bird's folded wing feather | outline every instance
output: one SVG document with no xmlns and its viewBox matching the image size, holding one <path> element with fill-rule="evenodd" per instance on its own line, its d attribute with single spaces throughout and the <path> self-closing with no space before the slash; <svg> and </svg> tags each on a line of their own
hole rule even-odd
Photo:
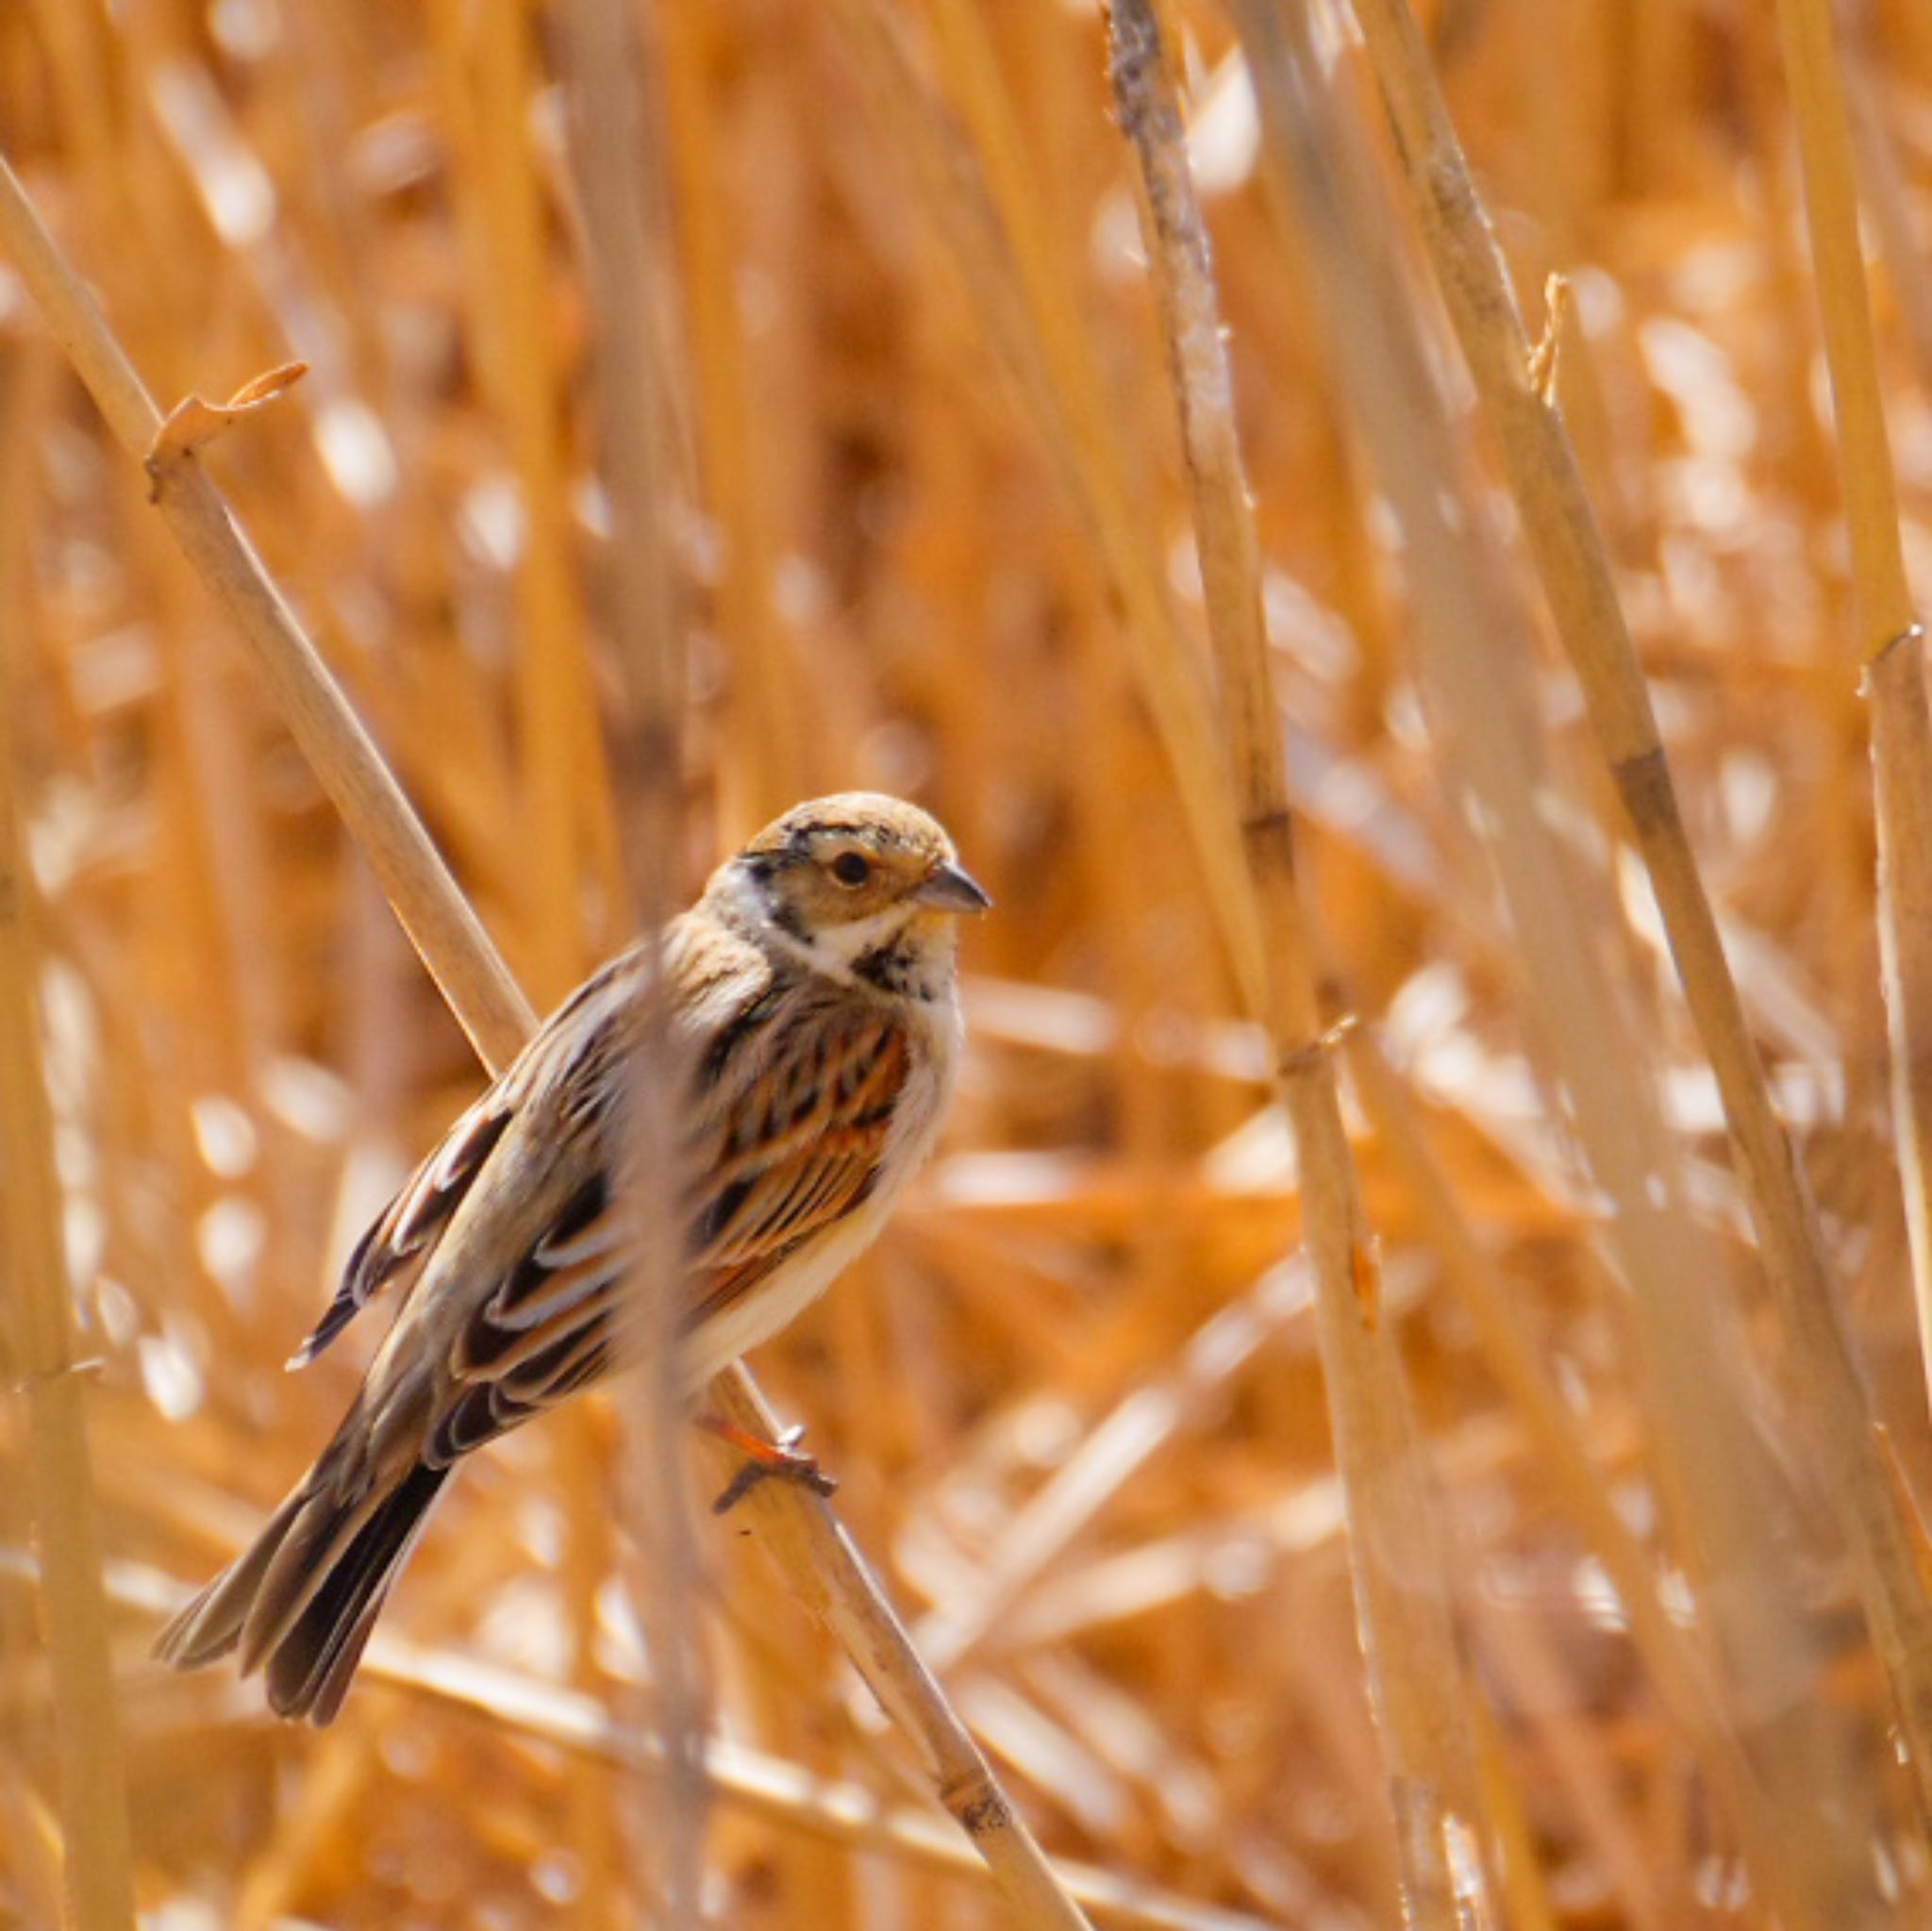
<svg viewBox="0 0 1932 1931">
<path fill-rule="evenodd" d="M 756 1288 L 798 1249 L 858 1207 L 873 1190 L 909 1058 L 907 1037 L 888 1020 L 872 1020 L 841 1031 L 804 1026 L 761 1056 L 762 1074 L 733 1092 L 692 1149 L 702 1179 L 688 1197 L 687 1303 L 679 1327 L 689 1330 Z M 642 1322 L 622 1307 L 631 1262 L 628 1220 L 599 1171 L 585 1181 L 466 1322 L 452 1352 L 453 1383 L 433 1431 L 430 1459 L 453 1458 L 554 1404 L 604 1373 Z"/>
<path fill-rule="evenodd" d="M 912 1052 L 904 1029 L 872 1007 L 831 1011 L 810 1000 L 766 996 L 743 1002 L 709 1040 L 698 1040 L 693 1127 L 688 1139 L 686 1307 L 679 1326 L 689 1330 L 750 1292 L 802 1246 L 858 1207 L 874 1190 Z M 489 1288 L 472 1293 L 425 1426 L 424 1459 L 445 1464 L 604 1373 L 639 1323 L 619 1307 L 630 1264 L 627 1214 L 612 1197 L 604 1157 L 588 1162 L 582 1179 L 550 1205 Z M 385 1281 L 420 1274 L 462 1202 L 496 1156 L 522 1157 L 516 1116 L 536 1091 L 520 1063 L 456 1124 L 366 1237 L 303 1357 L 312 1357 Z M 591 1028 L 549 1088 L 542 1110 L 564 1122 L 599 1119 L 608 1107 L 612 1074 L 610 1040 Z M 449 1334 L 443 1323 L 424 1322 L 419 1335 Z"/>
<path fill-rule="evenodd" d="M 641 990 L 642 957 L 635 948 L 619 956 L 591 978 L 549 1019 L 503 1074 L 457 1121 L 360 1238 L 346 1263 L 337 1290 L 318 1323 L 291 1358 L 290 1368 L 303 1367 L 322 1354 L 375 1296 L 391 1284 L 410 1285 L 514 1119 L 577 1041 L 581 1015 L 594 1004 L 611 1005 Z M 588 1084 L 592 1055 L 577 1050 L 565 1076 L 575 1071 L 580 1084 Z"/>
</svg>

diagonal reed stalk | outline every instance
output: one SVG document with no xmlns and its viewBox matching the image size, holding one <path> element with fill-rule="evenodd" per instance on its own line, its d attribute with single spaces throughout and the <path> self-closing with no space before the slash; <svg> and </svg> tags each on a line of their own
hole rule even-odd
<svg viewBox="0 0 1932 1931">
<path fill-rule="evenodd" d="M 43 1075 L 37 1007 L 39 962 L 12 723 L 19 716 L 8 689 L 17 638 L 0 642 L 0 1233 L 6 1289 L 0 1310 L 8 1339 L 3 1359 L 25 1397 L 27 1480 L 41 1574 L 41 1621 L 51 1673 L 60 1772 L 63 1876 L 75 1931 L 133 1931 L 135 1917 L 131 1848 L 102 1570 L 103 1552 L 88 1446 L 82 1367 L 76 1362 L 49 1101 Z"/>
<path fill-rule="evenodd" d="M 1789 1138 L 1770 1100 L 1761 1065 L 1685 830 L 1664 749 L 1578 464 L 1559 414 L 1530 376 L 1530 348 L 1509 281 L 1407 0 L 1354 0 L 1424 241 L 1491 426 L 1559 635 L 1580 679 L 1600 745 L 1636 833 L 1693 1021 L 1712 1062 L 1763 1258 L 1806 1371 L 1794 1385 L 1851 1554 L 1864 1611 L 1892 1685 L 1923 1809 L 1932 1815 L 1932 1605 L 1915 1566 L 1909 1532 L 1881 1457 L 1869 1401 L 1838 1310 L 1814 1205 Z M 1851 347 L 1863 300 L 1845 155 L 1818 185 L 1820 136 L 1803 131 L 1835 108 L 1842 151 L 1842 100 L 1829 60 L 1829 22 L 1809 0 L 1781 5 L 1798 96 L 1821 275 L 1840 403 L 1864 428 L 1846 443 L 1857 567 L 1882 642 L 1909 626 L 1901 580 L 1886 563 L 1880 525 L 1896 544 L 1896 518 L 1867 339 L 1862 365 Z M 1932 967 L 1907 966 L 1892 1002 L 1896 1058 L 1907 1070 L 1925 1057 L 1920 1000 L 1932 993 Z M 1922 1070 L 1901 1119 L 1932 1118 L 1932 1091 Z M 1924 702 L 1921 684 L 1899 676 L 1874 689 L 1879 693 Z M 1844 216 L 1835 242 L 1816 227 L 1821 196 Z M 1917 1163 L 1908 1164 L 1907 1194 L 1924 1194 Z M 1894 835 L 1888 847 L 1903 861 L 1915 847 Z"/>
<path fill-rule="evenodd" d="M 500 1071 L 534 1027 L 533 1014 L 386 765 L 208 475 L 191 455 L 158 467 L 155 504 L 191 561 L 234 618 L 291 730 L 373 868 L 399 919 L 487 1068 Z M 793 1484 L 763 1484 L 743 1503 L 740 1518 L 753 1525 L 794 1595 L 839 1639 L 887 1713 L 906 1729 L 938 1797 L 958 1821 L 999 1884 L 1018 1923 L 1070 1931 L 1087 1923 L 940 1687 L 918 1656 L 876 1579 L 828 1504 Z M 10 166 L 0 158 L 0 242 L 124 450 L 145 465 L 162 419 L 93 299 L 40 219 Z M 745 1369 L 737 1365 L 715 1382 L 709 1398 L 727 1418 L 772 1435 L 778 1425 Z"/>
<path fill-rule="evenodd" d="M 495 1072 L 508 1063 L 535 1024 L 535 1016 L 358 720 L 197 460 L 177 455 L 154 480 L 155 503 L 178 543 L 245 636 L 292 735 L 358 842 L 416 949 L 486 1065 Z M 0 246 L 32 291 L 43 321 L 82 378 L 116 439 L 136 463 L 148 464 L 161 417 L 87 288 L 43 226 L 9 164 L 0 158 Z"/>
<path fill-rule="evenodd" d="M 1232 768 L 1249 874 L 1262 924 L 1266 967 L 1263 1020 L 1296 1144 L 1326 1397 L 1343 1494 L 1360 1640 L 1393 1798 L 1403 1892 L 1411 1923 L 1445 1931 L 1485 1906 L 1488 1834 L 1440 1518 L 1391 1328 L 1378 1320 L 1377 1260 L 1341 1116 L 1332 1038 L 1323 1027 L 1315 952 L 1296 876 L 1279 721 L 1270 684 L 1257 541 L 1236 428 L 1232 387 L 1208 245 L 1191 179 L 1177 100 L 1150 0 L 1114 0 L 1111 16 L 1113 86 L 1121 123 L 1138 159 L 1143 232 L 1180 419 L 1210 639 L 1220 674 L 1224 736 Z"/>
<path fill-rule="evenodd" d="M 1735 1690 L 1733 1726 L 1757 1733 L 1757 1765 L 1772 1786 L 1737 1819 L 1757 1883 L 1791 1924 L 1846 1922 L 1840 1904 L 1862 1883 L 1855 1856 L 1816 1823 L 1815 1792 L 1831 1741 L 1815 1645 L 1793 1606 L 1775 1588 L 1781 1559 L 1770 1527 L 1777 1490 L 1737 1390 L 1739 1352 L 1709 1240 L 1687 1213 L 1680 1162 L 1645 1070 L 1649 1055 L 1606 959 L 1607 924 L 1547 823 L 1552 783 L 1541 766 L 1525 635 L 1488 525 L 1462 483 L 1462 464 L 1387 240 L 1388 223 L 1354 123 L 1343 113 L 1300 10 L 1238 0 L 1237 11 L 1261 106 L 1265 165 L 1317 265 L 1335 363 L 1405 537 L 1419 661 L 1436 729 L 1490 849 L 1523 959 L 1522 982 L 1541 1034 L 1557 1059 L 1588 1167 L 1612 1208 L 1604 1229 L 1632 1293 L 1661 1490 L 1708 1584 L 1699 1598 Z"/>
</svg>

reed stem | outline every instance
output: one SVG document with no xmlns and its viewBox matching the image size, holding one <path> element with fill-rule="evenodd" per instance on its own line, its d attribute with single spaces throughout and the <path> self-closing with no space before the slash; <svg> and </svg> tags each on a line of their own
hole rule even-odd
<svg viewBox="0 0 1932 1931">
<path fill-rule="evenodd" d="M 40 1567 L 41 1628 L 50 1669 L 59 1761 L 63 1875 L 75 1931 L 132 1931 L 136 1922 L 130 1838 L 103 1571 L 104 1556 L 88 1443 L 86 1366 L 76 1358 L 51 1113 L 43 1069 L 37 1000 L 40 967 L 13 725 L 19 714 L 11 697 L 15 639 L 0 641 L 0 1240 L 4 1240 L 6 1363 L 25 1399 L 28 1489 Z"/>
<path fill-rule="evenodd" d="M 1208 239 L 1193 189 L 1176 95 L 1150 0 L 1114 0 L 1111 14 L 1113 84 L 1121 124 L 1139 162 L 1143 236 L 1162 321 L 1186 457 L 1210 640 L 1220 675 L 1223 733 L 1240 812 L 1247 871 L 1259 910 L 1266 967 L 1263 1020 L 1295 1140 L 1330 1423 L 1342 1487 L 1360 1637 L 1394 1805 L 1403 1888 L 1411 1923 L 1450 1931 L 1494 1886 L 1483 1870 L 1489 1838 L 1440 1517 L 1391 1329 L 1379 1319 L 1378 1258 L 1342 1122 L 1331 1034 L 1323 1028 L 1314 952 L 1296 874 L 1279 718 L 1270 681 L 1257 542 L 1234 415 L 1233 392 Z"/>
<path fill-rule="evenodd" d="M 1794 1383 L 1854 1561 L 1862 1603 L 1897 1698 L 1924 1807 L 1932 1815 L 1932 1606 L 1912 1560 L 1908 1535 L 1878 1451 L 1870 1403 L 1840 1319 L 1814 1206 L 1800 1164 L 1769 1097 L 1764 1073 L 1685 829 L 1665 752 L 1574 449 L 1556 407 L 1531 381 L 1531 347 L 1496 243 L 1407 0 L 1356 0 L 1356 11 L 1396 139 L 1406 182 L 1446 307 L 1478 390 L 1561 641 L 1581 681 L 1600 747 L 1636 833 L 1690 1012 L 1713 1065 L 1760 1250 L 1806 1372 Z M 1854 541 L 1879 606 L 1890 614 L 1901 609 L 1901 582 L 1868 529 Z M 1889 470 L 1861 481 L 1854 526 L 1884 515 L 1896 523 Z M 1814 67 L 1816 32 L 1806 42 L 1801 114 L 1839 96 Z M 1854 375 L 1855 408 L 1867 429 L 1876 411 L 1875 381 Z M 1856 238 L 1837 244 L 1832 259 L 1857 260 Z"/>
</svg>

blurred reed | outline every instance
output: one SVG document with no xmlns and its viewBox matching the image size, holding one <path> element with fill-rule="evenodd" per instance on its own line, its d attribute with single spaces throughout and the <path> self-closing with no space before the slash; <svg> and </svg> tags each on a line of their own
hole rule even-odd
<svg viewBox="0 0 1932 1931">
<path fill-rule="evenodd" d="M 1848 26 L 1846 92 L 1817 6 L 1764 15 L 1637 6 L 1124 7 L 1112 25 L 1165 46 L 1157 110 L 1114 121 L 1101 14 L 1023 0 L 374 5 L 173 0 L 116 12 L 40 0 L 0 15 L 0 143 L 85 284 L 0 191 L 0 602 L 35 945 L 10 990 L 39 996 L 55 1201 L 8 1153 L 6 1466 L 26 1469 L 48 1389 L 91 1437 L 112 1674 L 27 1640 L 38 1592 L 86 1587 L 85 1481 L 41 1513 L 83 1536 L 63 1564 L 0 1496 L 0 1922 L 52 1923 L 64 1863 L 127 1922 L 111 1850 L 124 1783 L 134 1896 L 171 1925 L 630 1923 L 664 1878 L 734 1926 L 1098 1922 L 1208 1927 L 1467 1922 L 1541 1926 L 1908 1923 L 1925 1909 L 1922 1493 L 1932 1453 L 1911 1269 L 1924 1266 L 1924 686 L 1912 617 L 1932 540 L 1924 275 L 1932 215 L 1932 33 L 1906 0 L 1878 0 Z M 545 1003 L 774 808 L 854 782 L 932 803 L 1000 902 L 968 952 L 974 1052 L 944 1152 L 873 1257 L 757 1365 L 841 1481 L 839 1510 L 763 1489 L 657 1594 L 611 1506 L 627 1456 L 607 1404 L 470 1473 L 419 1554 L 338 1730 L 288 1735 L 225 1677 L 161 1678 L 142 1658 L 157 1613 L 246 1535 L 345 1400 L 355 1362 L 278 1371 L 353 1234 L 475 1082 L 473 1057 L 388 921 L 387 895 L 485 1061 L 500 1064 Z M 306 379 L 192 451 L 147 397 L 217 396 L 299 357 Z M 25 1375 L 23 1293 L 61 1284 L 80 1375 Z M 590 28 L 648 49 L 641 99 L 569 92 Z M 658 1663 L 680 1631 L 702 1640 L 704 1692 L 666 1718 Z M 1567 288 L 1539 345 L 1513 290 Z M 1840 424 L 1815 379 L 1814 258 Z M 662 1838 L 639 1860 L 621 1825 L 633 1790 Z M 741 1376 L 726 1409 L 775 1421 Z"/>
</svg>

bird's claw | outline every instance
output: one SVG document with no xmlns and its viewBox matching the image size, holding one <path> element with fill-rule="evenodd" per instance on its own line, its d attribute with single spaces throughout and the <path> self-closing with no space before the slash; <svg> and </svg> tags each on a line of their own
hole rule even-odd
<svg viewBox="0 0 1932 1931">
<path fill-rule="evenodd" d="M 732 1438 L 745 1452 L 745 1459 L 712 1506 L 712 1514 L 722 1516 L 734 1507 L 758 1484 L 770 1478 L 794 1482 L 822 1497 L 830 1497 L 839 1488 L 836 1479 L 823 1471 L 815 1457 L 799 1450 L 796 1445 L 805 1433 L 802 1424 L 787 1428 L 774 1443 L 739 1439 L 735 1430 Z"/>
</svg>

